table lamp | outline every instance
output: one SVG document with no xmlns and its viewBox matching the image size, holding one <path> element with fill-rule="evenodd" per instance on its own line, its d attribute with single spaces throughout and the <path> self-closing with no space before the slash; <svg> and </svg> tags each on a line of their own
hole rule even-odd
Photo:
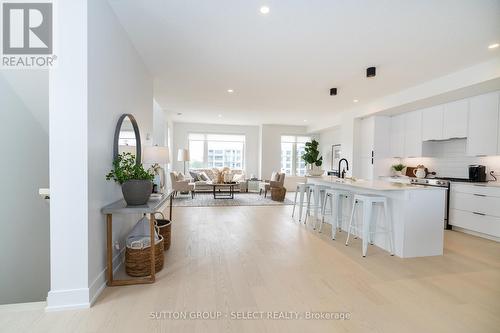
<svg viewBox="0 0 500 333">
<path fill-rule="evenodd" d="M 143 158 L 143 163 L 152 164 L 151 169 L 153 169 L 154 173 L 160 177 L 159 192 L 162 193 L 165 187 L 165 169 L 160 165 L 164 165 L 169 163 L 169 151 L 168 147 L 162 147 L 157 145 L 155 146 L 144 147 Z"/>
<path fill-rule="evenodd" d="M 189 150 L 187 149 L 179 148 L 178 151 L 177 161 L 185 163 L 184 164 L 184 176 L 186 173 L 186 162 L 190 161 L 190 157 Z"/>
</svg>

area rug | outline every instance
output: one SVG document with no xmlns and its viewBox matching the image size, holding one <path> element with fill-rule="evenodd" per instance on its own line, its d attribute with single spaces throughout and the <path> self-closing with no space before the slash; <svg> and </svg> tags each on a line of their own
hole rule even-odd
<svg viewBox="0 0 500 333">
<path fill-rule="evenodd" d="M 245 193 L 235 192 L 234 199 L 214 199 L 211 192 L 196 193 L 193 200 L 190 195 L 179 195 L 173 199 L 173 207 L 201 207 L 224 206 L 270 206 L 293 205 L 292 201 L 286 198 L 284 202 L 272 201 L 270 195 L 265 198 L 257 193 Z"/>
</svg>

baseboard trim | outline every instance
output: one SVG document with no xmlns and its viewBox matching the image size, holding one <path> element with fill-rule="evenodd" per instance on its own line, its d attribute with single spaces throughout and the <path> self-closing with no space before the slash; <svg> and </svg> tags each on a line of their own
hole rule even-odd
<svg viewBox="0 0 500 333">
<path fill-rule="evenodd" d="M 98 275 L 94 280 L 90 286 L 90 305 L 92 306 L 103 291 L 106 288 L 107 278 L 106 276 L 107 268 L 104 268 Z M 124 261 L 125 247 L 113 258 L 113 274 L 115 274 L 120 268 Z"/>
<path fill-rule="evenodd" d="M 4 304 L 0 305 L 0 313 L 10 312 L 27 311 L 32 311 L 41 310 L 45 309 L 47 304 L 46 301 L 40 301 L 38 302 L 30 302 L 20 303 Z"/>
<path fill-rule="evenodd" d="M 106 275 L 107 268 L 104 268 L 98 275 L 89 288 L 49 291 L 46 304 L 45 310 L 46 312 L 81 309 L 86 309 L 91 307 L 105 288 L 107 280 Z M 113 258 L 114 275 L 119 270 L 124 260 L 125 247 Z"/>
<path fill-rule="evenodd" d="M 89 296 L 89 288 L 79 288 L 81 289 L 58 290 L 53 291 L 49 291 L 47 299 L 47 305 L 45 309 L 46 312 L 59 311 L 63 310 L 84 309 L 90 307 Z"/>
<path fill-rule="evenodd" d="M 483 233 L 470 230 L 455 226 L 452 226 L 452 230 L 455 231 L 461 232 L 478 237 L 484 238 L 490 240 L 498 242 L 500 242 L 500 238 L 494 236 L 488 235 Z"/>
</svg>

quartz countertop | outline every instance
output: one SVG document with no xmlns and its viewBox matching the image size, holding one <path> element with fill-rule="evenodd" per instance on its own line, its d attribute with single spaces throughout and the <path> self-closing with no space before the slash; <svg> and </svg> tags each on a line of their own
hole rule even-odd
<svg viewBox="0 0 500 333">
<path fill-rule="evenodd" d="M 349 179 L 343 179 L 333 176 L 324 176 L 320 177 L 307 177 L 308 182 L 312 182 L 317 181 L 359 188 L 371 190 L 382 191 L 394 191 L 417 190 L 447 190 L 446 188 L 440 187 L 434 187 L 401 183 L 393 183 L 388 181 L 378 180 L 367 180 L 359 179 L 355 180 Z"/>
</svg>

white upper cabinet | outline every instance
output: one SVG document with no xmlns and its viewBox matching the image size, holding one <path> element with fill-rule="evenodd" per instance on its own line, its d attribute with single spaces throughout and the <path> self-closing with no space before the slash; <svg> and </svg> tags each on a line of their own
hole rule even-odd
<svg viewBox="0 0 500 333">
<path fill-rule="evenodd" d="M 422 141 L 437 140 L 443 140 L 444 106 L 442 105 L 432 107 L 428 108 L 422 110 Z"/>
<path fill-rule="evenodd" d="M 404 114 L 405 118 L 404 119 L 405 123 L 404 126 L 405 130 L 404 149 L 404 157 L 418 157 L 422 156 L 422 111 L 420 110 L 415 111 Z"/>
<path fill-rule="evenodd" d="M 499 92 L 494 92 L 470 98 L 469 100 L 470 104 L 467 149 L 467 154 L 471 156 L 492 155 L 497 155 L 498 144 L 499 138 L 498 134 L 499 118 Z"/>
<path fill-rule="evenodd" d="M 405 138 L 405 115 L 404 114 L 391 117 L 390 134 L 390 149 L 391 157 L 397 157 L 401 158 L 405 156 L 404 154 Z"/>
<path fill-rule="evenodd" d="M 463 100 L 455 101 L 444 105 L 443 120 L 443 139 L 462 138 L 467 137 L 468 122 L 469 102 L 468 98 Z"/>
</svg>

